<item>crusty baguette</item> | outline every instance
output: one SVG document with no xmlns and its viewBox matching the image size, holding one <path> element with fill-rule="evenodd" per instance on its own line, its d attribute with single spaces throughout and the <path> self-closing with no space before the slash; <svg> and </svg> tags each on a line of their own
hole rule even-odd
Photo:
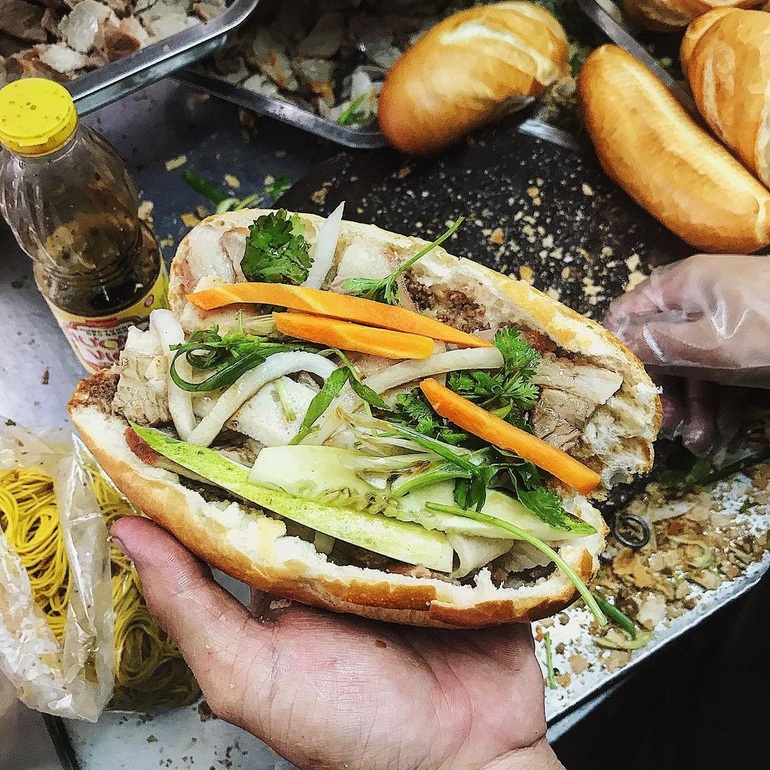
<svg viewBox="0 0 770 770">
<path fill-rule="evenodd" d="M 635 24 L 647 30 L 665 32 L 679 30 L 687 26 L 694 20 L 714 9 L 737 8 L 755 8 L 765 0 L 622 0 L 622 8 L 626 17 Z"/>
<path fill-rule="evenodd" d="M 693 46 L 683 47 L 682 60 L 692 93 L 700 112 L 719 139 L 735 152 L 744 163 L 765 185 L 770 186 L 770 14 L 760 11 L 736 10 L 715 18 Z"/>
<path fill-rule="evenodd" d="M 658 79 L 630 54 L 615 45 L 605 45 L 595 50 L 587 59 L 578 80 L 579 99 L 587 127 L 603 169 L 642 206 L 672 231 L 695 247 L 712 252 L 750 253 L 770 244 L 770 191 L 761 184 L 720 144 L 697 125 Z"/>
<path fill-rule="evenodd" d="M 381 129 L 392 145 L 404 152 L 422 154 L 434 152 L 455 142 L 474 129 L 488 122 L 516 103 L 522 105 L 568 72 L 568 43 L 564 31 L 554 17 L 542 7 L 526 2 L 502 2 L 458 12 L 435 26 L 397 61 L 388 73 L 379 101 L 379 120 Z"/>
<path fill-rule="evenodd" d="M 285 524 L 245 504 L 222 505 L 205 501 L 198 493 L 180 483 L 177 475 L 145 463 L 130 450 L 125 437 L 127 422 L 112 407 L 117 375 L 103 372 L 81 383 L 69 405 L 71 420 L 103 468 L 127 497 L 209 563 L 257 588 L 331 610 L 407 624 L 453 628 L 476 627 L 537 619 L 561 610 L 575 599 L 575 589 L 560 571 L 520 588 L 497 588 L 486 571 L 482 570 L 474 585 L 457 585 L 446 581 L 334 564 L 307 542 L 286 533 Z M 607 485 L 652 467 L 652 445 L 662 418 L 657 393 L 639 361 L 606 330 L 529 286 L 464 259 L 457 259 L 438 247 L 414 266 L 408 289 L 421 297 L 422 311 L 461 326 L 468 322 L 490 329 L 511 321 L 550 340 L 572 357 L 622 374 L 622 387 L 596 414 L 585 430 L 582 446 Z M 216 215 L 199 224 L 180 245 L 171 269 L 170 296 L 172 311 L 179 317 L 188 316 L 192 307 L 185 296 L 213 274 L 232 272 L 223 243 L 267 211 L 253 210 Z M 560 553 L 585 581 L 597 570 L 606 528 L 600 515 L 584 497 L 564 492 L 565 506 L 596 527 L 598 533 L 561 544 Z M 346 246 L 363 241 L 399 264 L 426 242 L 395 234 L 370 225 L 342 222 L 336 263 L 327 282 L 334 284 Z M 305 214 L 299 216 L 311 241 L 323 219 Z M 197 320 L 205 327 L 212 318 L 204 316 Z M 244 306 L 246 316 L 255 309 Z"/>
</svg>

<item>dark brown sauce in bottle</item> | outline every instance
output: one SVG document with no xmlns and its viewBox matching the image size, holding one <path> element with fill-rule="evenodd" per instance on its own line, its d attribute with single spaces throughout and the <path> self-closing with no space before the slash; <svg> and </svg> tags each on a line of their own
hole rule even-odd
<svg viewBox="0 0 770 770">
<path fill-rule="evenodd" d="M 145 323 L 152 309 L 165 306 L 166 274 L 157 242 L 148 227 L 138 218 L 138 194 L 123 161 L 104 138 L 81 123 L 72 123 L 71 133 L 50 149 L 32 154 L 9 152 L 0 161 L 0 207 L 22 248 L 33 258 L 35 281 L 76 353 L 89 371 L 106 368 L 116 361 L 130 325 Z M 22 127 L 28 128 L 37 114 L 24 111 L 37 109 L 29 95 L 11 102 Z M 46 103 L 40 104 L 40 112 L 45 112 Z"/>
</svg>

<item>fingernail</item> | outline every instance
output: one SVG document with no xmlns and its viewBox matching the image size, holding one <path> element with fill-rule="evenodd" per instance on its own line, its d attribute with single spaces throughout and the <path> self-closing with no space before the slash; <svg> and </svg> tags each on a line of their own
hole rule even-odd
<svg viewBox="0 0 770 770">
<path fill-rule="evenodd" d="M 119 536 L 114 533 L 114 528 L 110 530 L 110 538 L 125 555 L 133 559 L 132 553 L 130 551 L 126 546 Z"/>
</svg>

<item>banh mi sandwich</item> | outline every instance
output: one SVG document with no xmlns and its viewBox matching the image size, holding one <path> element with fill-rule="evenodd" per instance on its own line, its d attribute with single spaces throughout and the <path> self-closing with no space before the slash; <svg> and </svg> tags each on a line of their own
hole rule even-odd
<svg viewBox="0 0 770 770">
<path fill-rule="evenodd" d="M 447 253 L 440 245 L 461 221 L 433 243 L 342 219 L 342 206 L 328 217 L 247 209 L 209 217 L 191 231 L 179 247 L 170 272 L 170 309 L 153 312 L 148 330 L 131 329 L 118 366 L 81 382 L 70 402 L 71 419 L 103 468 L 131 501 L 204 560 L 255 588 L 319 607 L 408 624 L 443 627 L 476 627 L 541 618 L 568 606 L 580 592 L 599 619 L 602 615 L 585 586 L 597 569 L 606 527 L 588 497 L 601 497 L 613 484 L 649 470 L 661 413 L 656 390 L 639 361 L 606 330 L 528 285 Z"/>
</svg>

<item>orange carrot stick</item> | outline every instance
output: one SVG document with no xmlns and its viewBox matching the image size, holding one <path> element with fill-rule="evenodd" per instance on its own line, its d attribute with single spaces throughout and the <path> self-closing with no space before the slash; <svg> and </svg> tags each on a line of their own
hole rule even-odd
<svg viewBox="0 0 770 770">
<path fill-rule="evenodd" d="M 582 494 L 589 494 L 601 481 L 600 475 L 559 449 L 536 437 L 510 424 L 443 386 L 436 379 L 429 378 L 421 382 L 420 386 L 424 394 L 437 413 L 463 429 L 498 447 L 515 453 L 543 469 Z"/>
<path fill-rule="evenodd" d="M 354 323 L 307 314 L 295 313 L 275 313 L 273 316 L 278 332 L 300 339 L 346 350 L 359 352 L 392 359 L 427 359 L 433 354 L 434 343 L 431 338 L 407 333 L 374 328 Z"/>
<path fill-rule="evenodd" d="M 187 295 L 188 300 L 203 310 L 210 310 L 237 303 L 251 303 L 281 306 L 294 310 L 361 323 L 371 326 L 420 335 L 466 347 L 492 347 L 491 343 L 473 335 L 462 332 L 446 324 L 407 309 L 353 296 L 311 288 L 269 283 L 235 283 Z"/>
</svg>

